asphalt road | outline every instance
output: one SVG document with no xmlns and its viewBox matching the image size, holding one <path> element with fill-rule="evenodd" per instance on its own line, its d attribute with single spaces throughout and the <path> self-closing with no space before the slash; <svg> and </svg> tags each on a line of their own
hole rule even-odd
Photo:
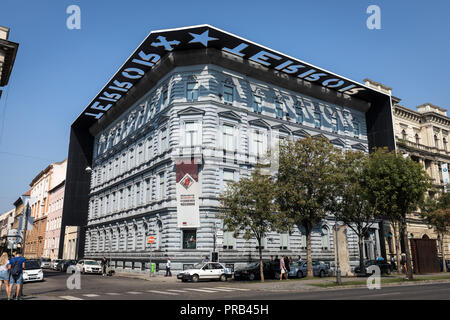
<svg viewBox="0 0 450 320">
<path fill-rule="evenodd" d="M 52 271 L 45 271 L 45 282 L 25 284 L 24 288 L 25 300 L 141 300 L 412 300 L 450 300 L 450 283 L 441 283 L 414 285 L 386 286 L 379 290 L 371 290 L 364 288 L 323 289 L 306 286 L 297 281 L 267 281 L 267 283 L 230 281 L 224 282 L 217 281 L 193 283 L 183 283 L 174 278 L 152 281 L 114 276 L 110 277 L 103 277 L 99 275 L 81 275 L 80 290 L 68 290 L 66 283 L 70 275 Z M 1 299 L 6 298 L 3 290 L 0 294 Z"/>
</svg>

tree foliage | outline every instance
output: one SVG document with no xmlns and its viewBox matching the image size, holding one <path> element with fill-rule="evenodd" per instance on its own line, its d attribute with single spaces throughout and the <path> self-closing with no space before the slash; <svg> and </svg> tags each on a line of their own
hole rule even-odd
<svg viewBox="0 0 450 320">
<path fill-rule="evenodd" d="M 327 211 L 331 205 L 331 201 L 333 186 L 337 172 L 338 157 L 339 151 L 325 138 L 321 137 L 317 138 L 308 137 L 294 141 L 287 141 L 280 146 L 279 159 L 279 170 L 277 178 L 277 202 L 279 203 L 280 209 L 287 222 L 291 225 L 301 226 L 305 230 L 307 243 L 307 256 L 308 276 L 313 276 L 311 249 L 311 232 L 314 226 L 321 222 L 325 218 Z"/>
<path fill-rule="evenodd" d="M 283 229 L 283 224 L 278 215 L 279 210 L 275 198 L 275 183 L 273 177 L 261 174 L 260 169 L 255 169 L 249 178 L 243 178 L 239 181 L 230 183 L 225 190 L 220 196 L 220 216 L 223 220 L 227 231 L 234 231 L 235 238 L 243 233 L 243 237 L 248 240 L 253 238 L 257 240 L 259 249 L 259 253 L 261 280 L 264 282 L 262 254 L 262 241 L 267 234 L 272 230 L 276 230 Z"/>
<path fill-rule="evenodd" d="M 386 151 L 388 149 L 378 149 L 370 155 L 369 161 L 364 172 L 366 178 L 369 194 L 368 192 L 370 202 L 377 207 L 378 213 L 386 219 L 399 224 L 402 238 L 404 239 L 407 262 L 408 278 L 412 280 L 412 271 L 407 232 L 406 229 L 406 215 L 416 210 L 419 205 L 423 202 L 425 193 L 430 186 L 430 180 L 422 165 L 414 161 L 409 157 L 405 157 L 401 154 Z M 396 260 L 399 262 L 398 255 Z"/>
</svg>

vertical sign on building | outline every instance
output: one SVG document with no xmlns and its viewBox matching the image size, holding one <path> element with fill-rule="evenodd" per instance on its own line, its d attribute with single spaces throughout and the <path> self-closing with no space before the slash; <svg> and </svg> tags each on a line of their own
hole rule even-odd
<svg viewBox="0 0 450 320">
<path fill-rule="evenodd" d="M 444 188 L 446 192 L 447 183 L 448 184 L 449 182 L 448 165 L 447 163 L 443 163 L 445 164 L 442 164 L 442 172 L 444 183 Z"/>
<path fill-rule="evenodd" d="M 193 159 L 181 159 L 176 161 L 176 186 L 177 206 L 178 228 L 200 228 L 199 199 L 198 165 Z"/>
</svg>

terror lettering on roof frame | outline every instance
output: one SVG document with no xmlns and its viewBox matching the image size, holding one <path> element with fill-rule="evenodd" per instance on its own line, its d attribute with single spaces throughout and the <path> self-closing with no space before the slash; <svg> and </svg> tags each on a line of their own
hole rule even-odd
<svg viewBox="0 0 450 320">
<path fill-rule="evenodd" d="M 147 37 L 92 102 L 84 112 L 84 116 L 99 119 L 130 91 L 159 61 L 172 52 L 202 48 L 214 48 L 234 55 L 274 70 L 283 72 L 289 76 L 315 83 L 325 88 L 331 89 L 348 96 L 363 97 L 363 92 L 370 89 L 363 85 L 288 56 L 208 25 L 151 32 Z"/>
</svg>

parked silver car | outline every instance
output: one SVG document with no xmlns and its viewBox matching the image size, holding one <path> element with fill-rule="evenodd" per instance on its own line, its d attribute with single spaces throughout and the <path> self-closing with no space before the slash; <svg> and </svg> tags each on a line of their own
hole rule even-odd
<svg viewBox="0 0 450 320">
<path fill-rule="evenodd" d="M 62 259 L 56 259 L 52 261 L 51 264 L 51 269 L 56 270 L 57 270 L 57 266 L 60 261 L 62 261 Z"/>
<path fill-rule="evenodd" d="M 51 267 L 51 260 L 47 258 L 41 258 L 40 261 L 40 265 L 42 269 L 50 269 Z"/>
<path fill-rule="evenodd" d="M 301 263 L 296 262 L 290 265 L 289 277 L 294 277 L 301 278 L 306 276 L 307 274 L 307 262 L 305 261 L 299 262 Z M 314 276 L 324 277 L 329 275 L 329 267 L 324 262 L 318 261 L 313 261 L 313 272 Z"/>
</svg>

